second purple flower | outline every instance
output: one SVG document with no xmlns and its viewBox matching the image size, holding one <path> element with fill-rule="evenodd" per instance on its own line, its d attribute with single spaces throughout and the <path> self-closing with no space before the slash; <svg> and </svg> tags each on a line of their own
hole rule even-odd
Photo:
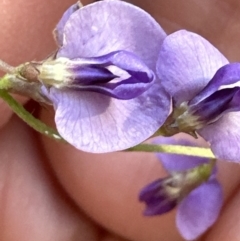
<svg viewBox="0 0 240 241">
<path fill-rule="evenodd" d="M 184 156 L 185 155 L 163 154 L 157 154 L 157 155 L 163 166 L 168 171 L 169 176 L 157 180 L 151 183 L 141 190 L 139 197 L 140 201 L 147 203 L 144 215 L 148 216 L 161 215 L 168 212 L 177 207 L 176 220 L 177 227 L 182 236 L 187 240 L 194 240 L 204 233 L 208 228 L 212 226 L 217 219 L 223 203 L 223 194 L 221 185 L 216 179 L 216 167 L 214 167 L 214 160 L 212 163 L 208 160 L 204 158 Z M 157 138 L 157 144 L 168 144 L 195 145 L 195 143 L 185 139 L 175 140 L 172 137 L 168 138 Z"/>
<path fill-rule="evenodd" d="M 164 127 L 167 134 L 172 135 L 179 132 L 184 132 L 189 134 L 196 135 L 195 132 L 202 136 L 211 146 L 213 152 L 217 158 L 236 162 L 240 162 L 240 146 L 239 142 L 240 136 L 240 81 L 240 63 L 229 63 L 227 59 L 211 44 L 205 39 L 199 35 L 184 30 L 180 30 L 166 37 L 161 48 L 157 65 L 157 72 L 163 86 L 173 99 L 173 112 Z"/>
</svg>

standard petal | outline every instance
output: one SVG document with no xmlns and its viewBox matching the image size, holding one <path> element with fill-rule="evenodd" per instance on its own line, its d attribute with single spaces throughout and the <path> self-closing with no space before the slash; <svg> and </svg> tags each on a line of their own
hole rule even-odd
<svg viewBox="0 0 240 241">
<path fill-rule="evenodd" d="M 216 122 L 207 126 L 197 132 L 204 138 L 204 139 L 210 143 L 213 152 L 216 158 L 240 163 L 240 112 L 232 112 L 226 114 L 222 117 Z"/>
<path fill-rule="evenodd" d="M 80 92 L 72 90 L 60 90 L 52 88 L 48 91 L 43 89 L 46 96 L 48 96 L 53 103 L 56 111 L 55 116 L 55 120 L 59 133 L 67 141 L 78 149 L 90 152 L 101 153 L 122 150 L 136 145 L 150 137 L 161 126 L 168 116 L 170 104 L 167 94 L 161 89 L 157 89 L 157 94 L 162 98 L 155 98 L 156 89 L 151 88 L 139 97 L 131 100 L 119 100 L 108 97 L 101 94 L 90 92 Z"/>
<path fill-rule="evenodd" d="M 184 171 L 188 169 L 190 169 L 208 162 L 208 158 L 195 157 L 183 155 L 171 154 L 158 153 L 156 154 L 166 170 L 169 172 L 180 171 Z M 163 144 L 174 145 L 197 146 L 201 146 L 192 137 L 191 141 L 190 137 L 186 138 L 176 139 L 173 137 L 159 137 L 154 140 L 154 144 L 159 144 L 159 145 Z"/>
<path fill-rule="evenodd" d="M 190 193 L 179 205 L 176 217 L 176 223 L 179 230 L 182 236 L 187 240 L 194 240 L 206 231 L 210 227 L 214 224 L 218 217 L 223 203 L 223 194 L 221 186 L 216 180 L 212 180 L 203 184 L 199 187 Z"/>
<path fill-rule="evenodd" d="M 162 42 L 166 35 L 165 33 L 156 21 L 147 13 L 143 10 L 131 4 L 121 1 L 106 0 L 87 5 L 72 14 L 65 26 L 64 31 L 64 42 L 63 46 L 59 51 L 57 57 L 79 58 L 80 57 L 95 57 L 107 54 L 114 51 L 125 50 L 133 53 L 139 56 L 150 69 L 155 70 L 156 63 Z"/>
<path fill-rule="evenodd" d="M 154 84 L 148 90 L 138 97 L 127 101 L 113 99 L 97 93 L 69 91 L 60 91 L 51 89 L 48 96 L 53 102 L 56 110 L 56 114 L 55 118 L 57 127 L 61 135 L 70 143 L 79 149 L 91 152 L 105 152 L 122 150 L 135 145 L 150 137 L 163 124 L 167 117 L 170 109 L 170 97 L 161 87 L 157 79 Z M 136 54 L 151 70 L 155 70 L 156 63 L 161 44 L 166 35 L 157 22 L 147 13 L 141 9 L 125 2 L 107 0 L 88 5 L 80 9 L 71 15 L 64 28 L 64 37 L 63 46 L 58 52 L 57 57 L 79 58 L 90 57 L 96 57 L 108 54 L 114 51 L 125 50 Z"/>
<path fill-rule="evenodd" d="M 71 15 L 81 7 L 81 4 L 79 0 L 76 4 L 74 4 L 67 9 L 64 13 L 62 17 L 56 26 L 53 33 L 56 41 L 59 46 L 62 46 L 63 42 L 63 30 L 66 23 Z"/>
<path fill-rule="evenodd" d="M 217 70 L 224 65 L 228 63 L 227 59 L 210 43 L 199 35 L 184 30 L 180 30 L 168 36 L 164 41 L 162 45 L 157 63 L 157 72 L 159 77 L 162 81 L 163 85 L 167 91 L 174 99 L 177 106 L 182 102 L 191 100 L 195 95 L 205 87 L 212 78 Z"/>
</svg>

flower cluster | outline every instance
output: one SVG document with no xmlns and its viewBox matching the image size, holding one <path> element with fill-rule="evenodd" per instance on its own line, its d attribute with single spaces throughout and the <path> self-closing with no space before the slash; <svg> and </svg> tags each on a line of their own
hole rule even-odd
<svg viewBox="0 0 240 241">
<path fill-rule="evenodd" d="M 199 35 L 183 30 L 167 35 L 157 22 L 147 13 L 141 9 L 126 2 L 111 0 L 106 0 L 83 6 L 79 2 L 70 7 L 64 14 L 54 30 L 54 34 L 58 47 L 55 53 L 42 62 L 32 62 L 26 63 L 16 68 L 15 75 L 11 77 L 11 89 L 21 93 L 26 94 L 38 101 L 53 104 L 55 111 L 55 121 L 58 132 L 66 141 L 81 150 L 96 153 L 100 153 L 123 150 L 135 146 L 159 132 L 168 137 L 183 131 L 195 137 L 202 136 L 209 144 L 216 158 L 239 162 L 240 147 L 236 140 L 240 139 L 239 131 L 239 107 L 240 93 L 239 89 L 240 63 L 231 63 L 212 45 Z"/>
<path fill-rule="evenodd" d="M 38 72 L 37 79 L 42 83 L 41 94 L 52 103 L 56 112 L 55 117 L 56 126 L 61 136 L 68 142 L 80 150 L 98 153 L 123 150 L 141 143 L 156 133 L 159 129 L 167 136 L 173 135 L 180 132 L 184 132 L 196 137 L 200 134 L 210 145 L 212 150 L 217 158 L 238 162 L 240 147 L 236 142 L 240 137 L 238 133 L 240 115 L 238 111 L 240 94 L 239 89 L 240 63 L 231 63 L 212 45 L 206 40 L 197 34 L 181 30 L 167 36 L 161 27 L 148 13 L 137 7 L 121 1 L 107 0 L 80 7 L 79 3 L 72 6 L 64 13 L 54 32 L 59 48 L 54 57 L 34 66 Z"/>
<path fill-rule="evenodd" d="M 154 18 L 140 8 L 126 2 L 113 0 L 105 0 L 82 6 L 79 1 L 66 11 L 54 30 L 54 35 L 58 48 L 49 58 L 39 62 L 29 62 L 12 69 L 0 61 L 0 66 L 8 72 L 1 80 L 0 93 L 2 89 L 29 96 L 39 102 L 52 105 L 55 110 L 55 119 L 56 127 L 61 137 L 79 150 L 95 153 L 101 153 L 124 150 L 135 146 L 156 135 L 171 136 L 180 133 L 185 133 L 196 138 L 200 136 L 206 141 L 217 159 L 239 162 L 240 150 L 240 63 L 231 63 L 210 43 L 198 34 L 183 30 L 167 35 Z M 216 178 L 215 160 L 173 155 L 159 154 L 159 159 L 169 173 L 168 177 L 155 181 L 140 192 L 140 200 L 146 203 L 145 215 L 157 215 L 166 213 L 179 205 L 176 220 L 180 232 L 185 239 L 191 240 L 196 238 L 209 228 L 217 219 L 222 205 L 222 189 Z M 158 144 L 176 144 L 173 138 L 164 137 L 158 140 Z M 178 144 L 187 146 L 192 144 L 182 140 Z M 205 195 L 209 195 L 209 201 L 203 201 Z"/>
</svg>

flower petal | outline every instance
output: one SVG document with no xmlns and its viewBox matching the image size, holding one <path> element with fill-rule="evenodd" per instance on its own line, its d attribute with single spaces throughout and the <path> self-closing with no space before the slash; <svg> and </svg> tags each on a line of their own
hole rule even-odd
<svg viewBox="0 0 240 241">
<path fill-rule="evenodd" d="M 239 87 L 240 85 L 240 63 L 232 63 L 224 66 L 219 69 L 214 76 L 210 81 L 206 87 L 196 96 L 189 102 L 189 105 L 195 105 L 197 104 L 208 97 L 221 88 L 221 89 L 226 88 Z"/>
<path fill-rule="evenodd" d="M 193 168 L 197 166 L 208 162 L 208 158 L 195 157 L 183 155 L 172 154 L 156 153 L 157 156 L 166 170 L 169 172 L 180 171 L 185 171 L 185 170 Z M 159 137 L 154 140 L 154 144 L 164 144 L 175 145 L 196 146 L 200 146 L 198 142 L 192 138 L 192 140 L 191 141 L 190 137 L 186 138 L 176 139 L 173 137 Z"/>
<path fill-rule="evenodd" d="M 205 232 L 208 228 L 212 226 L 217 219 L 219 215 L 223 202 L 223 194 L 221 186 L 216 180 L 212 180 L 203 184 L 189 194 L 179 205 L 177 213 L 176 220 L 177 226 L 182 236 L 187 240 L 193 240 L 195 239 Z"/>
<path fill-rule="evenodd" d="M 174 99 L 177 105 L 185 101 L 189 101 L 191 99 L 208 84 L 217 70 L 224 65 L 228 63 L 227 59 L 212 45 L 207 40 L 196 34 L 184 30 L 180 30 L 166 37 L 162 45 L 157 63 L 157 72 L 159 77 L 162 81 L 162 83 L 166 90 Z"/>
<path fill-rule="evenodd" d="M 95 57 L 107 54 L 114 51 L 125 50 L 133 53 L 139 56 L 150 69 L 155 70 L 156 63 L 161 44 L 166 35 L 165 33 L 156 21 L 145 11 L 131 4 L 121 1 L 111 1 L 106 0 L 87 5 L 72 14 L 65 26 L 64 31 L 64 42 L 63 46 L 59 51 L 57 57 L 66 57 L 70 58 L 87 57 Z"/>
<path fill-rule="evenodd" d="M 151 88 L 140 96 L 131 100 L 120 100 L 111 98 L 98 93 L 88 92 L 80 92 L 72 90 L 60 90 L 52 88 L 49 90 L 43 89 L 44 94 L 53 102 L 56 111 L 55 116 L 55 121 L 60 135 L 67 141 L 78 149 L 90 152 L 101 153 L 122 150 L 136 145 L 150 137 L 163 123 L 166 119 L 169 112 L 170 102 L 164 90 Z M 156 98 L 156 93 L 162 97 Z"/>
<path fill-rule="evenodd" d="M 81 6 L 81 4 L 79 0 L 78 2 L 69 7 L 64 13 L 62 17 L 56 26 L 56 28 L 54 30 L 54 34 L 56 41 L 59 46 L 62 46 L 63 42 L 63 30 L 65 25 L 72 13 L 73 13 L 78 10 Z"/>
<path fill-rule="evenodd" d="M 240 112 L 232 112 L 226 114 L 222 117 L 216 122 L 205 127 L 198 131 L 198 132 L 204 139 L 210 143 L 213 152 L 216 158 L 240 163 Z"/>
</svg>

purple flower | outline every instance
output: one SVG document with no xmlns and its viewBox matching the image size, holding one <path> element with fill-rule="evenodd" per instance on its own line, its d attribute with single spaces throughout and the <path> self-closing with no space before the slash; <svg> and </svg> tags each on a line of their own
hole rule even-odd
<svg viewBox="0 0 240 241">
<path fill-rule="evenodd" d="M 176 224 L 182 236 L 187 240 L 191 240 L 195 239 L 205 232 L 210 227 L 214 224 L 218 217 L 223 203 L 223 195 L 221 186 L 216 179 L 216 168 L 212 168 L 207 159 L 203 158 L 184 156 L 185 155 L 163 154 L 157 154 L 164 167 L 170 174 L 170 176 L 155 181 L 144 188 L 140 193 L 139 200 L 146 203 L 146 209 L 143 213 L 148 216 L 163 214 L 178 206 L 176 217 Z M 157 142 L 160 144 L 170 144 L 193 145 L 190 141 L 182 140 L 176 141 L 172 138 L 159 138 Z"/>
<path fill-rule="evenodd" d="M 52 101 L 56 111 L 55 120 L 58 131 L 64 139 L 77 148 L 86 151 L 99 153 L 122 150 L 138 144 L 154 134 L 167 118 L 170 107 L 170 97 L 161 86 L 160 81 L 154 74 L 160 46 L 166 34 L 152 17 L 140 8 L 121 1 L 110 1 L 106 0 L 88 5 L 77 10 L 73 7 L 65 13 L 63 18 L 57 26 L 56 32 L 58 36 L 56 38 L 62 46 L 59 50 L 54 61 L 50 63 L 46 61 L 40 68 L 40 78 L 46 87 L 41 90 Z"/>
<path fill-rule="evenodd" d="M 165 126 L 170 135 L 179 132 L 184 132 L 194 134 L 195 131 L 210 143 L 212 150 L 217 158 L 239 162 L 240 150 L 239 140 L 240 138 L 240 107 L 240 93 L 239 89 L 240 83 L 240 63 L 233 63 L 229 64 L 228 60 L 212 45 L 208 41 L 196 34 L 182 30 L 169 35 L 163 42 L 157 64 L 157 71 L 159 78 L 162 80 L 162 84 L 168 93 L 172 96 L 174 109 Z"/>
</svg>

